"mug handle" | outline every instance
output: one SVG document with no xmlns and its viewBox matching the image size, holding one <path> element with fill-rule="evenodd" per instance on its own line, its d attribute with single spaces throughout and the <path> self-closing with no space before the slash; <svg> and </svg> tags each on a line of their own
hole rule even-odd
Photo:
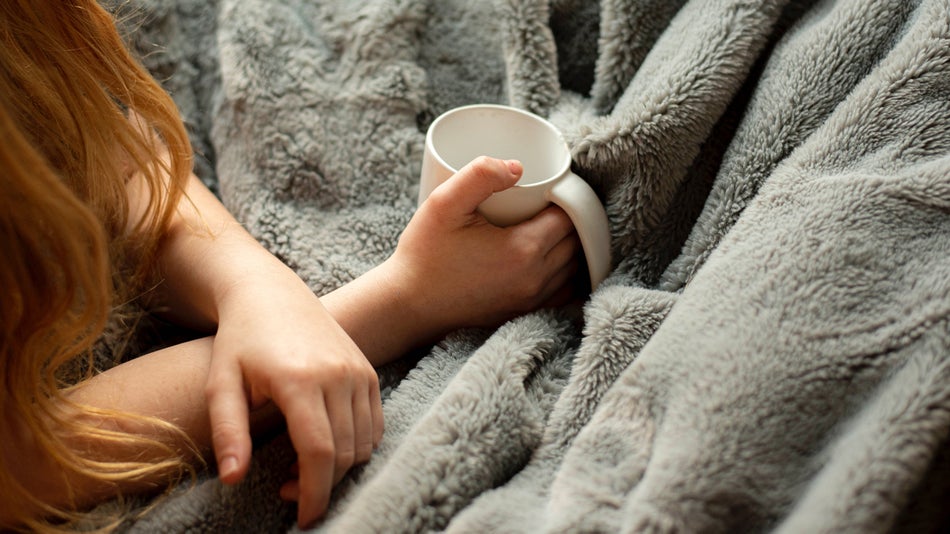
<svg viewBox="0 0 950 534">
<path fill-rule="evenodd" d="M 609 272 L 611 265 L 610 234 L 606 213 L 602 204 L 596 194 L 586 181 L 570 171 L 549 190 L 548 199 L 563 209 L 572 221 L 578 233 L 588 266 L 592 292 L 605 279 Z"/>
</svg>

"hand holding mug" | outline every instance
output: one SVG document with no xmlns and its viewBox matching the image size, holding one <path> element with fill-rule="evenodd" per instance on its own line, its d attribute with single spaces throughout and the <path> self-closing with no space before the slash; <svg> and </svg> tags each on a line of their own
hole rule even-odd
<svg viewBox="0 0 950 534">
<path fill-rule="evenodd" d="M 522 167 L 518 162 L 478 157 L 434 189 L 406 227 L 393 256 L 384 264 L 393 275 L 389 277 L 399 299 L 408 302 L 404 307 L 406 314 L 418 317 L 415 327 L 431 329 L 425 337 L 433 338 L 460 327 L 480 326 L 489 327 L 540 307 L 564 305 L 573 297 L 573 286 L 569 282 L 577 270 L 578 238 L 567 215 L 557 206 L 549 206 L 528 220 L 516 225 L 500 227 L 488 222 L 478 210 L 479 205 L 492 195 L 510 188 L 521 177 Z"/>
<path fill-rule="evenodd" d="M 608 274 L 610 267 L 610 237 L 606 213 L 599 199 L 587 183 L 570 170 L 571 156 L 560 132 L 549 122 L 533 114 L 511 107 L 487 104 L 460 107 L 446 112 L 433 122 L 427 133 L 420 186 L 419 200 L 420 205 L 436 187 L 477 157 L 485 155 L 506 160 L 519 160 L 523 165 L 523 175 L 514 186 L 494 193 L 480 204 L 478 209 L 489 222 L 502 227 L 523 222 L 538 214 L 551 203 L 558 205 L 567 213 L 578 233 L 588 266 L 591 288 L 595 289 Z"/>
</svg>

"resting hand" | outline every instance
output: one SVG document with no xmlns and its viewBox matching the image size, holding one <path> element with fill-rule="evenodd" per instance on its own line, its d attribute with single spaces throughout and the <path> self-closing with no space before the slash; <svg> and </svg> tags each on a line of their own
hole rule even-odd
<svg viewBox="0 0 950 534">
<path fill-rule="evenodd" d="M 354 343 L 328 313 L 307 286 L 289 270 L 281 266 L 273 272 L 256 273 L 256 282 L 237 285 L 228 293 L 214 340 L 211 367 L 206 391 L 211 422 L 212 437 L 222 482 L 239 483 L 248 469 L 251 451 L 248 423 L 248 412 L 272 402 L 284 415 L 292 442 L 298 456 L 299 480 L 288 483 L 281 494 L 292 493 L 299 502 L 298 521 L 303 527 L 318 519 L 326 510 L 332 487 L 353 464 L 367 461 L 382 435 L 383 424 L 379 385 L 375 371 Z"/>
</svg>

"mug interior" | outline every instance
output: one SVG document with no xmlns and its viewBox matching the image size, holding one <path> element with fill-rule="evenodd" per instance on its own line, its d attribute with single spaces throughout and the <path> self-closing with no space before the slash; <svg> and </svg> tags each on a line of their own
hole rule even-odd
<svg viewBox="0 0 950 534">
<path fill-rule="evenodd" d="M 516 109 L 500 106 L 480 105 L 459 108 L 442 115 L 430 126 L 429 135 L 432 149 L 445 165 L 457 171 L 477 157 L 484 155 L 502 159 L 518 159 L 524 167 L 524 173 L 518 185 L 539 183 L 562 174 L 570 164 L 570 156 L 565 143 L 559 133 L 551 124 L 537 116 Z"/>
</svg>

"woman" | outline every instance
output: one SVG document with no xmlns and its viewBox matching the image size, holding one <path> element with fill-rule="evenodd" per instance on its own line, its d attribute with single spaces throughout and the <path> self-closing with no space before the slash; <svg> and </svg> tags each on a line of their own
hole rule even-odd
<svg viewBox="0 0 950 534">
<path fill-rule="evenodd" d="M 298 501 L 298 524 L 309 525 L 324 513 L 332 487 L 353 464 L 367 461 L 383 430 L 379 387 L 374 368 L 459 326 L 492 326 L 516 314 L 565 299 L 578 245 L 568 218 L 554 206 L 515 228 L 494 228 L 476 213 L 476 206 L 493 192 L 509 187 L 520 177 L 521 164 L 484 158 L 470 164 L 433 193 L 407 226 L 392 257 L 363 276 L 319 300 L 293 272 L 254 241 L 191 172 L 191 148 L 173 102 L 125 50 L 109 15 L 93 0 L 61 2 L 0 1 L 0 168 L 3 176 L 0 218 L 2 299 L 0 361 L 0 529 L 64 530 L 94 503 L 125 494 L 168 488 L 212 452 L 223 483 L 240 482 L 249 467 L 252 433 L 282 416 L 298 456 L 299 477 L 281 488 L 282 497 Z M 180 324 L 208 332 L 209 336 L 146 354 L 72 384 L 65 376 L 79 362 L 92 370 L 92 350 L 119 303 L 140 301 Z"/>
</svg>

